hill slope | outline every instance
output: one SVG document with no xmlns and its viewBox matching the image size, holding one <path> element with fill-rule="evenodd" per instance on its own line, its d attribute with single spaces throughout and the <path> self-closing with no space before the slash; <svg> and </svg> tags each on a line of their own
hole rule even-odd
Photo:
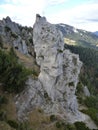
<svg viewBox="0 0 98 130">
<path fill-rule="evenodd" d="M 76 45 L 86 47 L 98 49 L 98 36 L 91 32 L 85 31 L 86 30 L 77 29 L 72 26 L 71 26 L 64 24 L 57 24 L 56 27 L 57 25 L 57 29 L 58 27 L 63 34 L 64 38 L 64 42 L 67 44 Z"/>
</svg>

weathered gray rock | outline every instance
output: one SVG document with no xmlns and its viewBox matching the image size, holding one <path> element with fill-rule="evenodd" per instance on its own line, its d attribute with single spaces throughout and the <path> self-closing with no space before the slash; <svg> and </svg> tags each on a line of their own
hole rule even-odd
<svg viewBox="0 0 98 130">
<path fill-rule="evenodd" d="M 43 96 L 44 96 L 42 87 L 40 82 L 35 80 L 32 80 L 32 78 L 29 78 L 26 84 L 27 84 L 27 87 L 25 91 L 24 90 L 22 94 L 17 96 L 16 99 L 16 107 L 18 111 L 17 114 L 18 114 L 18 118 L 22 120 L 24 119 L 22 118 L 26 119 L 26 115 L 28 111 L 32 110 L 32 109 L 37 107 L 35 106 L 41 106 L 42 103 L 43 105 L 44 99 L 43 101 Z"/>
<path fill-rule="evenodd" d="M 32 51 L 33 46 L 32 48 L 33 42 L 32 44 L 31 40 L 33 36 L 33 29 L 31 28 L 26 27 L 22 27 L 22 26 L 14 22 L 9 18 L 11 17 L 6 17 L 5 19 L 1 20 L 0 21 L 0 34 L 2 37 L 4 41 L 4 43 L 14 47 L 16 49 L 23 54 L 28 55 L 28 54 L 32 54 L 31 49 Z"/>
<path fill-rule="evenodd" d="M 28 54 L 28 51 L 27 46 L 24 39 L 23 41 L 22 39 L 22 46 L 23 54 Z"/>
<path fill-rule="evenodd" d="M 34 48 L 36 55 L 36 59 L 37 63 L 40 67 L 40 73 L 37 80 L 36 79 L 36 83 L 34 83 L 33 79 L 28 80 L 27 88 L 17 99 L 16 97 L 17 102 L 16 104 L 19 117 L 20 118 L 35 107 L 39 106 L 43 109 L 45 113 L 51 114 L 55 114 L 60 115 L 63 119 L 67 119 L 68 122 L 82 121 L 85 120 L 85 116 L 81 113 L 80 113 L 78 109 L 78 105 L 75 93 L 77 84 L 78 82 L 78 75 L 79 75 L 82 64 L 80 60 L 79 61 L 79 56 L 72 53 L 68 50 L 64 50 L 64 44 L 62 34 L 53 24 L 48 23 L 45 17 L 40 17 L 42 16 L 37 15 L 33 30 L 33 40 Z"/>
<path fill-rule="evenodd" d="M 19 34 L 20 30 L 19 29 L 18 23 L 17 25 L 16 23 L 11 21 L 10 17 L 7 16 L 5 19 L 3 19 L 4 26 L 5 24 L 7 28 L 8 26 L 12 31 L 13 32 Z"/>
<path fill-rule="evenodd" d="M 84 95 L 88 97 L 90 96 L 90 93 L 86 85 L 85 87 L 84 85 L 83 89 Z"/>
</svg>

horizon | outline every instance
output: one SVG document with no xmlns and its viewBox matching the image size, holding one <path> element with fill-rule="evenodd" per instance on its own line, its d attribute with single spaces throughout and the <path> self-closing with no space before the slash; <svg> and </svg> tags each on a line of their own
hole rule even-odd
<svg viewBox="0 0 98 130">
<path fill-rule="evenodd" d="M 96 0 L 72 0 L 74 1 L 70 0 L 37 0 L 35 1 L 29 0 L 29 2 L 26 0 L 1 0 L 0 3 L 0 19 L 5 18 L 8 16 L 12 19 L 11 20 L 22 25 L 23 26 L 29 26 L 33 27 L 34 21 L 35 23 L 35 18 L 36 14 L 40 14 L 41 16 L 45 16 L 49 22 L 53 24 L 57 24 L 61 23 L 69 25 L 75 27 L 75 28 L 84 30 L 92 32 L 97 31 L 98 31 L 98 10 L 98 1 Z"/>
</svg>

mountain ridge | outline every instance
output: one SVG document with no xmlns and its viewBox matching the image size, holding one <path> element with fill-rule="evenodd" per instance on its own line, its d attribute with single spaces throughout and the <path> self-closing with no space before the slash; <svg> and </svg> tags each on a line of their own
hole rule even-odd
<svg viewBox="0 0 98 130">
<path fill-rule="evenodd" d="M 98 49 L 97 45 L 98 47 L 98 35 L 97 37 L 94 33 L 84 30 L 75 28 L 75 27 L 69 25 L 63 24 L 56 24 L 57 28 L 59 28 L 61 32 L 62 32 L 65 39 L 65 43 L 69 44 L 68 43 L 66 40 L 66 38 L 69 39 L 70 43 L 72 39 L 75 43 L 75 45 L 80 46 L 87 47 L 91 48 Z"/>
</svg>

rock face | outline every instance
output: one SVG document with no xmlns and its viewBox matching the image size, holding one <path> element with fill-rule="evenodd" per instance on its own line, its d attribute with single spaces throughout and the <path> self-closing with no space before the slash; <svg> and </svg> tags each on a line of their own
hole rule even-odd
<svg viewBox="0 0 98 130">
<path fill-rule="evenodd" d="M 20 25 L 16 23 L 11 21 L 10 17 L 6 17 L 6 18 L 0 21 L 0 37 L 1 35 L 4 42 L 5 43 L 12 46 L 16 49 L 23 54 L 30 55 L 28 54 L 32 55 L 33 45 L 33 29 L 31 28 L 23 27 Z"/>
<path fill-rule="evenodd" d="M 36 17 L 36 21 L 33 28 L 33 40 L 34 48 L 36 55 L 36 59 L 37 63 L 40 67 L 40 73 L 37 80 L 33 80 L 31 77 L 27 82 L 27 86 L 26 90 L 17 97 L 16 96 L 16 101 L 17 111 L 19 119 L 21 119 L 26 116 L 25 115 L 26 113 L 30 111 L 34 108 L 39 107 L 43 109 L 45 113 L 52 114 L 60 115 L 62 118 L 72 123 L 76 121 L 82 121 L 84 120 L 84 116 L 80 113 L 78 109 L 78 105 L 75 93 L 77 84 L 78 82 L 78 78 L 82 64 L 79 59 L 79 56 L 72 53 L 68 50 L 64 50 L 64 45 L 62 33 L 57 29 L 55 25 L 48 23 L 45 17 L 42 17 L 38 15 Z"/>
<path fill-rule="evenodd" d="M 88 97 L 90 97 L 90 93 L 86 85 L 85 87 L 84 85 L 83 89 L 84 95 Z"/>
</svg>

